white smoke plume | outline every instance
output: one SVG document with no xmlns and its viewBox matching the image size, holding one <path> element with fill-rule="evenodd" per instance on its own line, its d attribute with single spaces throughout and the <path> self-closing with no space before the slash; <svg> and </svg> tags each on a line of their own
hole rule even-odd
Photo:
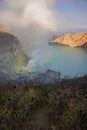
<svg viewBox="0 0 87 130">
<path fill-rule="evenodd" d="M 31 59 L 32 58 L 29 62 L 27 67 L 26 67 L 29 71 L 34 69 L 36 67 L 42 67 L 46 62 L 47 64 L 46 52 L 45 50 L 46 46 L 51 38 L 52 38 L 53 33 L 55 32 L 57 27 L 56 26 L 56 22 L 54 10 L 53 8 L 55 4 L 55 0 L 5 0 L 6 7 L 5 8 L 0 14 L 0 20 L 2 24 L 6 25 L 6 26 L 10 32 L 17 35 L 21 40 L 23 44 L 23 46 L 28 55 L 30 55 L 32 51 Z"/>
</svg>

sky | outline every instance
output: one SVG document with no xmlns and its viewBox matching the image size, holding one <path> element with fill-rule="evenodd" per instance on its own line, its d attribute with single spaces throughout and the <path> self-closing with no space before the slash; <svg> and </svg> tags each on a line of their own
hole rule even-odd
<svg viewBox="0 0 87 130">
<path fill-rule="evenodd" d="M 74 0 L 58 0 L 57 3 L 57 9 L 63 13 L 68 13 L 72 14 L 73 12 L 73 14 L 78 13 L 82 12 L 80 13 L 85 12 L 83 13 L 87 12 L 87 1 L 85 0 L 76 0 L 78 1 Z"/>
<path fill-rule="evenodd" d="M 85 0 L 58 0 L 57 3 L 56 8 L 59 13 L 60 13 L 61 21 L 60 26 L 60 30 L 62 30 L 66 32 L 69 30 L 71 31 L 69 32 L 75 32 L 84 31 L 82 32 L 87 31 L 87 1 Z M 62 28 L 61 26 L 62 24 Z"/>
</svg>

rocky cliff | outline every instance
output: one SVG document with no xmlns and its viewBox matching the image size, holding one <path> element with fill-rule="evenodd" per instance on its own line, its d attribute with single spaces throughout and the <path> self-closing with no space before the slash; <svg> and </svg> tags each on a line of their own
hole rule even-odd
<svg viewBox="0 0 87 130">
<path fill-rule="evenodd" d="M 28 62 L 28 58 L 26 54 L 25 54 L 23 50 L 20 42 L 14 35 L 4 32 L 0 32 L 0 69 L 1 71 L 13 73 L 14 72 L 21 71 L 23 68 L 24 67 L 26 66 Z"/>
<path fill-rule="evenodd" d="M 82 47 L 87 48 L 87 33 L 82 33 L 74 34 L 66 33 L 64 36 L 55 38 L 53 40 L 51 43 L 51 44 L 55 44 L 53 43 L 57 44 L 64 45 L 72 47 Z"/>
</svg>

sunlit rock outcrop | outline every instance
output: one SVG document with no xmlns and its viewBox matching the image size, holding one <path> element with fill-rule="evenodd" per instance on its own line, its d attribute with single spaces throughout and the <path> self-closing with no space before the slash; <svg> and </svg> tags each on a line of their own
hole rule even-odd
<svg viewBox="0 0 87 130">
<path fill-rule="evenodd" d="M 87 33 L 82 33 L 74 34 L 66 33 L 64 36 L 55 38 L 53 40 L 51 43 L 51 44 L 55 44 L 53 43 L 57 44 L 64 45 L 72 47 L 82 47 L 87 48 Z"/>
<path fill-rule="evenodd" d="M 4 25 L 0 25 L 0 32 L 7 32 L 7 31 Z"/>
<path fill-rule="evenodd" d="M 4 73 L 9 72 L 14 73 L 12 72 L 22 71 L 25 66 L 26 66 L 28 62 L 28 58 L 26 54 L 25 54 L 23 50 L 20 42 L 14 35 L 4 32 L 0 32 L 0 70 L 6 72 Z"/>
</svg>

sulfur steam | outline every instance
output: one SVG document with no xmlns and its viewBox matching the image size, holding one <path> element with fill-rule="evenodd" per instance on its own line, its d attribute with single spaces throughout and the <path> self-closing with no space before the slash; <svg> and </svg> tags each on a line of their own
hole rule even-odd
<svg viewBox="0 0 87 130">
<path fill-rule="evenodd" d="M 30 57 L 31 54 L 31 59 L 30 59 L 28 64 L 26 68 L 28 72 L 29 71 L 34 71 L 38 70 L 36 68 L 40 69 L 41 71 L 41 67 L 43 70 L 43 66 L 48 62 L 46 51 L 46 47 L 48 43 L 51 39 L 56 30 L 56 22 L 54 10 L 53 6 L 54 4 L 54 0 L 17 0 L 5 0 L 6 6 L 6 8 L 3 12 L 2 10 L 0 21 L 7 26 L 9 31 L 17 35 L 21 40 L 23 44 L 23 46 L 26 52 Z"/>
</svg>

